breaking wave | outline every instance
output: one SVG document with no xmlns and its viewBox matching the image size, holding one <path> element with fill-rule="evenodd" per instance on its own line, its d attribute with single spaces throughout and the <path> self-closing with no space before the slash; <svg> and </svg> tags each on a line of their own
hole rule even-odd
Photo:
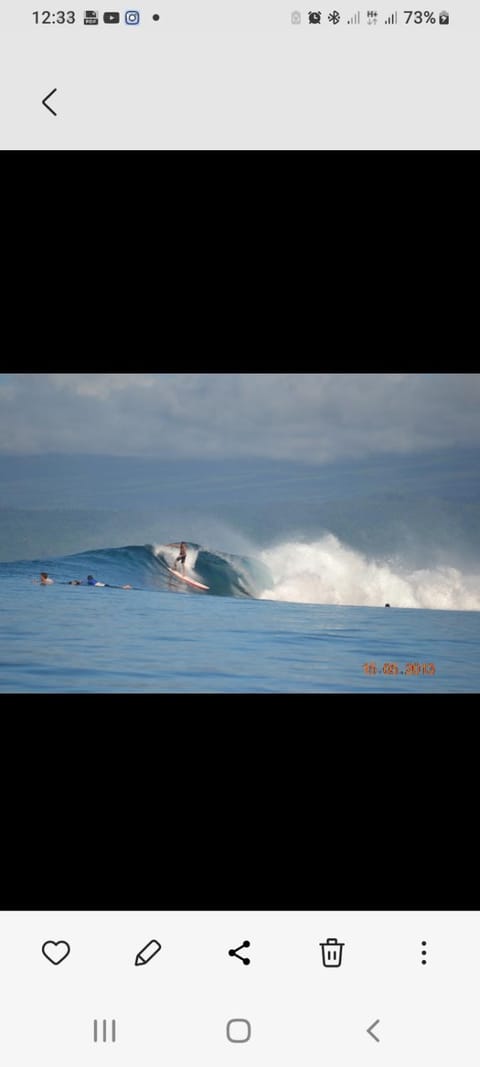
<svg viewBox="0 0 480 1067">
<path fill-rule="evenodd" d="M 261 592 L 261 598 L 286 601 L 348 605 L 382 606 L 388 602 L 392 607 L 458 610 L 480 610 L 480 574 L 467 574 L 452 566 L 441 566 L 412 570 L 403 567 L 400 560 L 375 560 L 342 543 L 333 534 L 327 534 L 320 539 L 310 543 L 288 542 L 262 552 L 260 557 L 272 574 L 273 583 Z"/>
<path fill-rule="evenodd" d="M 468 573 L 454 566 L 438 565 L 421 569 L 409 569 L 399 558 L 387 559 L 370 558 L 342 542 L 334 534 L 327 533 L 315 541 L 288 541 L 246 556 L 227 553 L 189 542 L 185 575 L 209 587 L 204 591 L 188 585 L 170 573 L 169 568 L 174 567 L 178 546 L 163 543 L 106 548 L 60 557 L 0 564 L 0 574 L 17 573 L 35 577 L 42 570 L 47 570 L 56 582 L 67 583 L 74 578 L 84 583 L 88 573 L 110 586 L 120 587 L 128 583 L 134 588 L 166 591 L 186 595 L 242 597 L 313 604 L 379 606 L 457 610 L 480 610 L 480 573 Z"/>
</svg>

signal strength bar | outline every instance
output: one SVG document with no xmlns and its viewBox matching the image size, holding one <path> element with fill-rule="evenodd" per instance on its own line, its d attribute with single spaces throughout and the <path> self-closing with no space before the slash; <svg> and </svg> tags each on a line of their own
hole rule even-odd
<svg viewBox="0 0 480 1067">
<path fill-rule="evenodd" d="M 398 23 L 398 14 L 396 11 L 390 15 L 385 21 L 385 24 L 389 25 L 393 25 Z"/>
<path fill-rule="evenodd" d="M 354 15 L 347 19 L 347 24 L 357 24 L 357 26 L 360 22 L 360 11 L 357 11 Z"/>
</svg>

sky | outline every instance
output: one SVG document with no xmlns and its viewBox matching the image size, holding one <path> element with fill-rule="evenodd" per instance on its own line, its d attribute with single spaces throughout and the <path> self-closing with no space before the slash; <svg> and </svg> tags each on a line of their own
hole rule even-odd
<svg viewBox="0 0 480 1067">
<path fill-rule="evenodd" d="M 360 459 L 388 453 L 410 455 L 439 449 L 480 447 L 480 374 L 159 374 L 44 374 L 0 374 L 0 455 L 84 454 L 211 460 L 249 458 L 284 459 L 316 465 L 329 464 L 347 458 Z"/>
<path fill-rule="evenodd" d="M 429 567 L 440 560 L 456 565 L 480 567 L 480 375 L 470 374 L 76 374 L 4 374 L 0 374 L 0 559 L 36 558 L 99 547 L 184 539 L 236 552 L 245 540 L 257 547 L 287 538 L 312 539 L 328 533 L 374 558 L 400 555 L 405 564 Z"/>
</svg>

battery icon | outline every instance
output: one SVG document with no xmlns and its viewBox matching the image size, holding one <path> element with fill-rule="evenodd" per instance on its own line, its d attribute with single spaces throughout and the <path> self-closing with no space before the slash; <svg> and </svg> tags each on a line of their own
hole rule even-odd
<svg viewBox="0 0 480 1067">
<path fill-rule="evenodd" d="M 323 966 L 328 967 L 340 967 L 342 962 L 342 956 L 344 945 L 345 943 L 338 942 L 336 938 L 328 938 L 325 943 L 320 943 L 322 950 L 322 958 Z"/>
<path fill-rule="evenodd" d="M 448 25 L 450 21 L 449 14 L 447 11 L 441 11 L 439 15 L 439 24 L 442 25 Z"/>
</svg>

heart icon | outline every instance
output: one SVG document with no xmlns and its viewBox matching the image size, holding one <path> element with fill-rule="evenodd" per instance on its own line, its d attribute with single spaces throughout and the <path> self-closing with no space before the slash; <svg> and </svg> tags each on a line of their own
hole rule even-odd
<svg viewBox="0 0 480 1067">
<path fill-rule="evenodd" d="M 47 959 L 54 965 L 58 965 L 67 957 L 70 952 L 70 945 L 64 941 L 46 941 L 42 946 L 42 952 Z"/>
</svg>

